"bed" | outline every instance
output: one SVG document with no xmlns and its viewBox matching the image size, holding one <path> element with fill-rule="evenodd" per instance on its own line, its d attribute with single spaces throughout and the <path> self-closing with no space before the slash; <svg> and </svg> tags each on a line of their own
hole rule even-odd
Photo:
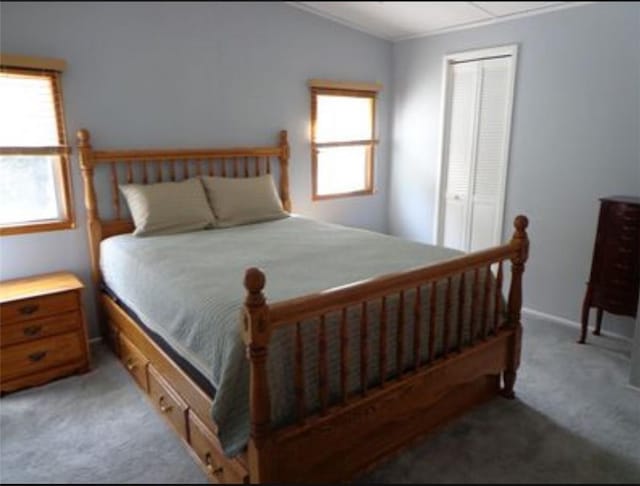
<svg viewBox="0 0 640 486">
<path fill-rule="evenodd" d="M 102 330 L 130 374 L 188 447 L 213 482 L 329 482 L 349 480 L 450 419 L 499 394 L 511 399 L 520 357 L 522 276 L 528 253 L 527 218 L 518 215 L 510 243 L 472 254 L 410 242 L 363 230 L 344 228 L 295 215 L 275 221 L 159 237 L 137 238 L 118 191 L 119 182 L 149 183 L 208 175 L 244 177 L 268 173 L 277 181 L 283 207 L 290 212 L 288 177 L 289 149 L 285 130 L 280 133 L 278 146 L 228 149 L 93 150 L 88 130 L 79 130 L 77 137 L 84 187 L 93 275 L 98 293 Z M 505 273 L 510 262 L 510 279 Z"/>
</svg>

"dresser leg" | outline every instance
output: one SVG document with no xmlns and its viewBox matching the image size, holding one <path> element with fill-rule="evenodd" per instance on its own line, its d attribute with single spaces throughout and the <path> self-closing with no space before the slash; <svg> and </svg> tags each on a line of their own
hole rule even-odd
<svg viewBox="0 0 640 486">
<path fill-rule="evenodd" d="M 588 326 L 588 322 L 589 314 L 591 299 L 591 288 L 588 286 L 583 303 L 581 321 L 581 333 L 580 338 L 577 342 L 580 344 L 584 344 L 586 342 L 586 338 Z"/>
<path fill-rule="evenodd" d="M 597 314 L 596 327 L 593 333 L 594 335 L 598 335 L 598 337 L 601 333 L 601 328 L 603 316 L 603 309 L 599 308 L 597 310 Z"/>
</svg>

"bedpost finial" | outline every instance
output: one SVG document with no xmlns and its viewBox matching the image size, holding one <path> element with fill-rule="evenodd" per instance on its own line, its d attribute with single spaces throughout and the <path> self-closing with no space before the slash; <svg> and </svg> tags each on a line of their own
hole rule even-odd
<svg viewBox="0 0 640 486">
<path fill-rule="evenodd" d="M 86 129 L 82 128 L 84 129 L 79 129 L 76 133 L 76 137 L 78 146 L 81 147 L 90 147 L 90 132 Z"/>
<path fill-rule="evenodd" d="M 520 234 L 525 233 L 527 228 L 528 228 L 529 222 L 528 218 L 524 215 L 518 215 L 514 220 L 514 226 L 516 230 L 516 232 Z"/>
<path fill-rule="evenodd" d="M 281 145 L 289 144 L 288 143 L 288 135 L 287 130 L 281 130 L 279 134 L 279 140 Z"/>
<path fill-rule="evenodd" d="M 251 267 L 245 271 L 244 285 L 247 291 L 246 305 L 251 306 L 259 306 L 265 304 L 265 298 L 263 292 L 266 281 L 265 274 L 259 269 L 255 267 Z"/>
</svg>

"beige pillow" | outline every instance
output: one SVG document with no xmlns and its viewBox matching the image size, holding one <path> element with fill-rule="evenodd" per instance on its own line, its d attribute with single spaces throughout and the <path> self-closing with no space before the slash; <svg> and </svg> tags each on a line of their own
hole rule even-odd
<svg viewBox="0 0 640 486">
<path fill-rule="evenodd" d="M 212 226 L 215 218 L 209 206 L 201 181 L 196 177 L 179 182 L 167 182 L 145 185 L 135 184 L 121 185 L 120 189 L 125 197 L 135 225 L 135 230 L 133 234 L 139 236 L 177 233 L 203 229 Z"/>
<path fill-rule="evenodd" d="M 215 227 L 225 227 L 271 220 L 287 217 L 289 213 L 285 212 L 271 175 L 267 174 L 262 176 L 243 178 L 201 177 L 216 219 Z"/>
</svg>

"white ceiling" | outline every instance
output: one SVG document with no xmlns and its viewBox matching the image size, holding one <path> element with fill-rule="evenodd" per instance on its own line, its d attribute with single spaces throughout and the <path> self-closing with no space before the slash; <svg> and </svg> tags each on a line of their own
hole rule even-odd
<svg viewBox="0 0 640 486">
<path fill-rule="evenodd" d="M 488 2 L 441 2 L 437 1 L 421 2 L 389 1 L 335 2 L 286 2 L 291 5 L 382 38 L 394 41 L 410 38 L 483 25 L 511 19 L 585 4 L 594 2 L 504 2 L 500 1 Z"/>
</svg>

